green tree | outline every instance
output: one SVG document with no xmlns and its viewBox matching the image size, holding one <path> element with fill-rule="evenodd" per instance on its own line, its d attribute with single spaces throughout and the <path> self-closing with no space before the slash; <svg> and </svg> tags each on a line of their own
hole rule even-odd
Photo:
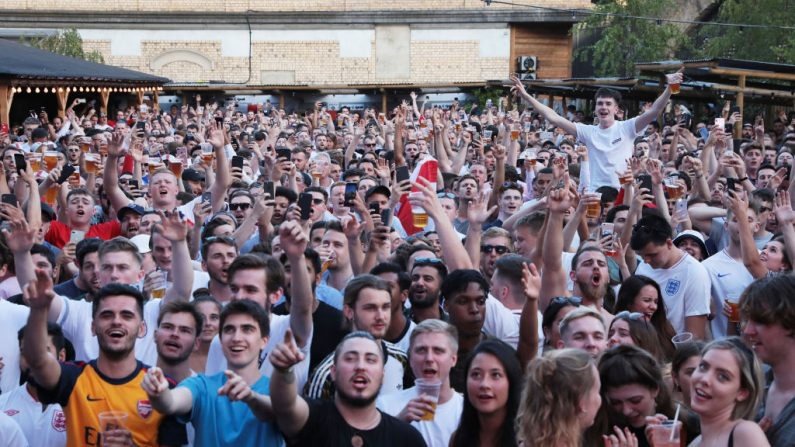
<svg viewBox="0 0 795 447">
<path fill-rule="evenodd" d="M 603 14 L 610 14 L 646 17 L 665 17 L 667 12 L 674 10 L 676 3 L 672 0 L 609 0 L 595 6 L 594 11 L 601 14 L 592 14 L 575 29 L 584 35 L 594 38 L 593 43 L 578 50 L 575 56 L 580 60 L 592 62 L 597 76 L 635 76 L 635 62 L 661 60 L 671 58 L 675 50 L 685 42 L 685 35 L 678 27 L 672 24 L 660 21 L 630 18 Z"/>
<path fill-rule="evenodd" d="M 775 62 L 791 64 L 795 63 L 795 34 L 792 30 L 772 28 L 767 26 L 793 26 L 795 22 L 795 3 L 790 0 L 731 0 L 721 2 L 715 21 L 719 22 L 755 25 L 762 25 L 764 28 L 748 27 L 732 27 L 703 25 L 699 34 L 703 44 L 697 47 L 703 48 L 705 57 L 715 57 Z"/>
<path fill-rule="evenodd" d="M 83 49 L 83 42 L 82 38 L 77 30 L 73 28 L 60 30 L 51 35 L 32 39 L 28 42 L 31 46 L 58 54 L 82 59 L 93 62 L 104 63 L 104 59 L 101 53 L 95 50 L 88 52 Z"/>
</svg>

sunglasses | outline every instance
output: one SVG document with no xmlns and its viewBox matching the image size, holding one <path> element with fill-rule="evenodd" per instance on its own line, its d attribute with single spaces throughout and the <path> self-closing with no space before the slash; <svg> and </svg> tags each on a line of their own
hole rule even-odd
<svg viewBox="0 0 795 447">
<path fill-rule="evenodd" d="M 229 209 L 233 211 L 240 210 L 246 210 L 250 208 L 252 204 L 246 203 L 235 203 L 229 205 Z"/>
<path fill-rule="evenodd" d="M 644 314 L 637 312 L 630 312 L 625 310 L 616 314 L 615 318 L 626 319 L 632 320 L 635 321 L 640 321 L 644 320 Z"/>
<path fill-rule="evenodd" d="M 495 250 L 497 254 L 502 255 L 508 252 L 508 247 L 503 245 L 481 245 L 480 249 L 482 253 L 490 253 Z"/>
<path fill-rule="evenodd" d="M 452 199 L 456 199 L 456 195 L 452 193 L 446 192 L 440 192 L 438 193 L 437 194 L 437 198 L 443 198 Z"/>
<path fill-rule="evenodd" d="M 582 299 L 578 297 L 573 297 L 559 296 L 554 298 L 550 301 L 550 305 L 557 305 L 555 306 L 568 305 L 578 307 L 582 304 Z"/>
<path fill-rule="evenodd" d="M 236 245 L 235 239 L 229 236 L 211 236 L 204 239 L 204 243 L 207 244 L 217 242 L 222 242 L 226 243 L 230 245 Z"/>
</svg>

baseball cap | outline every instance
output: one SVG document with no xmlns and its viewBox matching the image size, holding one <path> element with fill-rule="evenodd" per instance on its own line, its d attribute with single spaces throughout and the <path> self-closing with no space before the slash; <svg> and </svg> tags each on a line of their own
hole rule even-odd
<svg viewBox="0 0 795 447">
<path fill-rule="evenodd" d="M 701 249 L 705 257 L 709 255 L 705 242 L 703 235 L 699 232 L 694 230 L 684 230 L 675 237 L 673 241 L 674 245 L 676 245 L 683 240 L 689 238 L 697 242 Z"/>
<path fill-rule="evenodd" d="M 197 170 L 191 168 L 183 171 L 182 176 L 182 181 L 194 181 L 201 182 L 205 181 L 205 175 L 201 172 Z"/>
<path fill-rule="evenodd" d="M 130 204 L 118 210 L 117 216 L 120 220 L 124 214 L 128 212 L 134 212 L 140 216 L 144 215 L 146 211 L 143 207 L 139 205 L 134 203 L 130 203 Z"/>
<path fill-rule="evenodd" d="M 384 194 L 388 199 L 391 195 L 390 189 L 385 186 L 381 185 L 377 185 L 367 190 L 364 197 L 366 202 L 372 195 L 377 194 Z"/>
</svg>

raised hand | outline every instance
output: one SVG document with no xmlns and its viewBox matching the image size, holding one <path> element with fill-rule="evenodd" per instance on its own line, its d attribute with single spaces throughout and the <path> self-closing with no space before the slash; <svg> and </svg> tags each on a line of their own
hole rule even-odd
<svg viewBox="0 0 795 447">
<path fill-rule="evenodd" d="M 224 129 L 218 127 L 216 123 L 213 123 L 211 129 L 209 138 L 207 140 L 214 148 L 219 149 L 223 148 L 226 140 L 225 133 Z"/>
<path fill-rule="evenodd" d="M 795 212 L 792 207 L 789 192 L 785 191 L 780 191 L 777 195 L 774 201 L 774 212 L 779 225 L 792 225 L 795 220 Z"/>
<path fill-rule="evenodd" d="M 567 187 L 557 188 L 557 187 L 550 190 L 548 195 L 547 206 L 550 212 L 563 213 L 570 209 L 573 196 Z M 568 175 L 563 175 L 566 180 L 568 180 Z"/>
<path fill-rule="evenodd" d="M 23 299 L 28 306 L 33 309 L 48 309 L 55 297 L 55 293 L 53 289 L 53 285 L 52 278 L 42 269 L 35 269 L 36 278 L 28 283 L 23 289 Z"/>
<path fill-rule="evenodd" d="M 291 329 L 287 329 L 282 343 L 276 345 L 268 356 L 268 357 L 276 371 L 281 372 L 285 372 L 295 365 L 301 362 L 305 356 L 297 347 L 294 340 Z"/>
<path fill-rule="evenodd" d="M 475 199 L 470 201 L 467 211 L 467 218 L 471 224 L 479 225 L 483 225 L 498 208 L 498 205 L 494 205 L 489 210 L 488 205 L 488 195 L 486 192 L 482 192 L 477 195 Z"/>
<path fill-rule="evenodd" d="M 403 409 L 397 416 L 397 418 L 405 422 L 421 421 L 425 414 L 435 412 L 435 404 L 438 400 L 423 394 L 410 400 Z"/>
<path fill-rule="evenodd" d="M 163 237 L 172 242 L 181 241 L 186 239 L 189 229 L 185 220 L 181 217 L 180 212 L 176 209 L 169 211 L 158 211 L 158 213 L 161 217 L 161 222 L 155 225 L 157 226 L 157 230 Z"/>
<path fill-rule="evenodd" d="M 290 257 L 298 257 L 302 256 L 307 247 L 308 239 L 298 220 L 293 220 L 282 223 L 279 228 L 280 241 L 282 250 Z"/>
<path fill-rule="evenodd" d="M 162 370 L 158 367 L 150 367 L 147 371 L 141 383 L 141 386 L 148 396 L 153 397 L 159 396 L 170 387 Z"/>
<path fill-rule="evenodd" d="M 34 243 L 36 234 L 38 229 L 30 227 L 27 221 L 22 217 L 12 218 L 13 206 L 6 204 L 0 205 L 0 216 L 10 224 L 10 229 L 3 229 L 2 231 L 5 237 L 6 244 L 11 251 L 16 254 L 25 253 L 29 253 Z"/>
<path fill-rule="evenodd" d="M 123 148 L 124 144 L 125 136 L 122 132 L 113 132 L 112 137 L 108 143 L 108 156 L 120 157 L 123 153 Z"/>
</svg>

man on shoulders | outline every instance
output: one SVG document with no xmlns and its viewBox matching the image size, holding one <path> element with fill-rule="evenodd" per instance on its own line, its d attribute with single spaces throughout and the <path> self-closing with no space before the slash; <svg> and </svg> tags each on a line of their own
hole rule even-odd
<svg viewBox="0 0 795 447">
<path fill-rule="evenodd" d="M 654 102 L 651 107 L 638 117 L 623 121 L 616 120 L 621 99 L 620 92 L 607 88 L 598 89 L 595 96 L 598 125 L 589 125 L 574 123 L 559 115 L 552 109 L 528 94 L 520 80 L 516 77 L 511 78 L 516 92 L 548 121 L 553 125 L 564 130 L 566 134 L 574 135 L 587 146 L 590 171 L 590 186 L 594 188 L 607 185 L 619 188 L 620 184 L 616 173 L 626 171 L 626 160 L 632 157 L 635 138 L 640 135 L 649 124 L 657 119 L 667 105 L 671 95 L 670 84 L 681 84 L 683 77 L 682 70 L 675 73 L 666 75 L 668 84 L 663 92 Z"/>
</svg>

